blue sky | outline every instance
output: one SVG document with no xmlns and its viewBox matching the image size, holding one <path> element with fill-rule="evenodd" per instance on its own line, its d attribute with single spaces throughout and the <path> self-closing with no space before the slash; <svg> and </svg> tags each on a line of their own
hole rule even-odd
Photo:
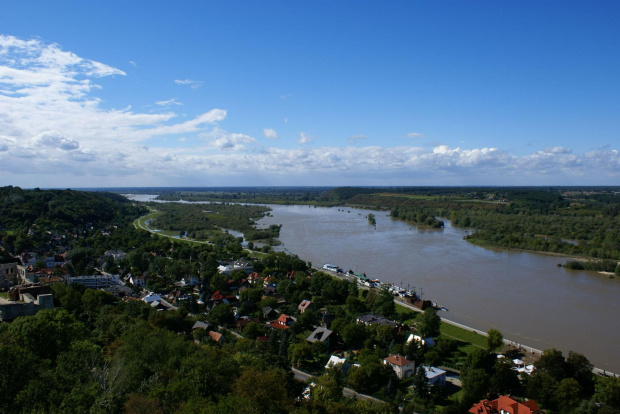
<svg viewBox="0 0 620 414">
<path fill-rule="evenodd" d="M 358 1 L 207 1 L 55 2 L 20 0 L 0 3 L 0 184 L 27 187 L 298 185 L 618 185 L 620 181 L 620 24 L 620 3 L 616 1 L 581 2 L 421 1 L 380 2 Z"/>
</svg>

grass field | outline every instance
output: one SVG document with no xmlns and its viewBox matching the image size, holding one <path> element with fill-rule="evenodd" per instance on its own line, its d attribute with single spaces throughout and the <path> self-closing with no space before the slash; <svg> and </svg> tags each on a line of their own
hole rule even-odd
<svg viewBox="0 0 620 414">
<path fill-rule="evenodd" d="M 436 196 L 412 195 L 400 194 L 392 193 L 381 193 L 378 195 L 386 197 L 397 197 L 410 199 L 421 200 L 433 200 L 441 197 Z"/>
<path fill-rule="evenodd" d="M 412 309 L 407 308 L 396 303 L 396 312 L 399 314 L 411 315 L 412 316 L 407 319 L 402 323 L 409 325 L 412 325 L 418 316 L 419 313 L 411 310 Z"/>
<path fill-rule="evenodd" d="M 447 323 L 442 322 L 440 329 L 441 330 L 441 334 L 451 338 L 460 340 L 481 348 L 487 348 L 487 337 L 461 328 Z"/>
</svg>

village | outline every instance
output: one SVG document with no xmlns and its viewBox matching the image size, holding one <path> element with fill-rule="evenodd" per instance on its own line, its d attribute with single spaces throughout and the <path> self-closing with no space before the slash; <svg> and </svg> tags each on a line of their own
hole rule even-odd
<svg viewBox="0 0 620 414">
<path fill-rule="evenodd" d="M 101 290 L 123 301 L 139 301 L 157 312 L 184 312 L 195 321 L 191 327 L 191 334 L 196 343 L 212 343 L 221 346 L 227 342 L 245 338 L 265 343 L 303 337 L 305 341 L 293 340 L 287 353 L 298 376 L 309 383 L 302 398 L 309 398 L 318 378 L 336 368 L 345 376 L 353 369 L 363 373 L 361 347 L 368 353 L 369 340 L 386 355 L 381 358 L 371 357 L 371 365 L 380 361 L 391 373 L 371 374 L 373 385 L 361 376 L 357 382 L 349 377 L 347 384 L 361 392 L 351 391 L 356 397 L 371 398 L 363 393 L 372 393 L 389 386 L 393 396 L 399 388 L 415 394 L 422 381 L 427 393 L 437 401 L 461 388 L 460 369 L 464 363 L 441 365 L 456 349 L 443 349 L 438 352 L 439 319 L 430 301 L 423 301 L 416 295 L 394 286 L 381 286 L 378 279 L 370 279 L 364 275 L 344 272 L 332 265 L 325 265 L 322 270 L 337 274 L 328 275 L 315 269 L 275 271 L 265 276 L 254 269 L 253 260 L 219 261 L 217 268 L 218 289 L 203 286 L 199 275 L 181 277 L 170 291 L 150 291 L 147 287 L 149 276 L 145 274 L 111 274 L 100 269 L 93 275 L 69 276 L 64 269 L 64 255 L 38 257 L 33 251 L 0 262 L 0 285 L 7 290 L 7 299 L 0 298 L 0 319 L 5 322 L 54 307 L 54 285 L 59 284 Z M 469 412 L 483 413 L 495 404 L 520 404 L 506 397 L 495 400 L 484 400 Z M 517 373 L 530 374 L 535 367 L 531 364 L 525 366 L 522 360 L 515 358 L 508 363 L 516 379 Z M 126 258 L 127 254 L 120 250 L 107 250 L 98 260 L 99 265 Z M 427 321 L 416 318 L 416 314 L 426 310 Z M 525 404 L 534 412 L 539 412 L 534 401 Z M 425 363 L 424 359 L 441 363 L 437 366 Z M 504 362 L 506 356 L 499 353 L 498 362 Z M 400 382 L 400 386 L 393 384 L 391 377 Z M 162 254 L 154 251 L 150 256 L 155 257 Z M 407 304 L 415 313 L 405 311 Z M 514 349 L 509 355 L 518 355 L 518 350 Z M 312 295 L 301 293 L 307 288 Z M 423 357 L 442 353 L 434 358 Z M 329 286 L 335 291 L 328 295 Z"/>
</svg>

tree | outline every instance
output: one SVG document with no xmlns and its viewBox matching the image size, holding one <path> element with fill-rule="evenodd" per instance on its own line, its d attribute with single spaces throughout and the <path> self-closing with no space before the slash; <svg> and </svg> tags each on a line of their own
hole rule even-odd
<svg viewBox="0 0 620 414">
<path fill-rule="evenodd" d="M 235 359 L 217 347 L 202 347 L 200 351 L 185 357 L 181 365 L 181 374 L 191 382 L 196 387 L 199 394 L 205 398 L 210 398 L 229 393 L 240 371 L 239 365 Z"/>
<path fill-rule="evenodd" d="M 379 325 L 374 327 L 375 339 L 383 348 L 388 348 L 390 343 L 392 343 L 396 338 L 396 334 L 397 334 L 396 330 L 393 326 L 389 325 Z"/>
<path fill-rule="evenodd" d="M 594 387 L 595 385 L 594 376 L 592 372 L 593 366 L 584 355 L 571 351 L 570 350 L 566 360 L 566 368 L 568 377 L 573 378 L 577 381 L 580 386 L 582 391 L 581 396 L 583 398 L 589 398 L 594 392 Z"/>
<path fill-rule="evenodd" d="M 518 375 L 516 371 L 512 369 L 512 365 L 511 361 L 501 360 L 502 359 L 496 361 L 494 368 L 494 372 L 490 380 L 491 392 L 498 394 L 515 394 L 521 387 Z"/>
<path fill-rule="evenodd" d="M 620 378 L 614 377 L 604 377 L 597 380 L 597 399 L 603 403 L 617 409 L 620 409 Z"/>
<path fill-rule="evenodd" d="M 422 337 L 426 338 L 429 337 L 435 337 L 439 336 L 440 332 L 440 328 L 441 320 L 437 314 L 434 308 L 427 308 L 424 312 L 418 325 L 418 329 Z"/>
<path fill-rule="evenodd" d="M 209 313 L 207 317 L 210 322 L 215 323 L 219 325 L 223 325 L 232 324 L 234 321 L 234 315 L 229 305 L 222 303 L 223 304 L 216 305 Z"/>
<path fill-rule="evenodd" d="M 291 345 L 289 354 L 289 358 L 292 364 L 299 367 L 312 358 L 312 349 L 309 343 L 305 341 Z"/>
<path fill-rule="evenodd" d="M 386 317 L 392 317 L 395 313 L 396 309 L 393 296 L 391 292 L 386 288 L 381 289 L 377 299 L 376 299 L 374 308 L 375 312 Z"/>
<path fill-rule="evenodd" d="M 389 381 L 395 374 L 391 366 L 382 363 L 380 359 L 374 355 L 369 355 L 362 361 L 360 361 L 361 365 L 360 367 L 354 366 L 349 369 L 347 381 L 348 385 L 360 392 L 373 394 L 387 385 Z"/>
<path fill-rule="evenodd" d="M 366 307 L 363 301 L 359 298 L 355 296 L 348 296 L 346 300 L 346 308 L 348 313 L 355 316 L 360 314 L 366 311 Z"/>
<path fill-rule="evenodd" d="M 28 386 L 29 382 L 38 376 L 39 366 L 40 362 L 33 353 L 19 346 L 12 344 L 2 343 L 5 338 L 1 338 L 0 343 L 0 390 L 0 412 L 18 412 L 22 409 L 15 404 L 16 397 L 21 390 Z"/>
<path fill-rule="evenodd" d="M 286 375 L 281 370 L 274 368 L 269 368 L 265 370 L 260 370 L 254 367 L 249 367 L 244 370 L 233 386 L 233 395 L 244 399 L 251 400 L 257 403 L 261 413 L 284 413 L 289 412 L 292 406 L 293 399 L 289 397 L 287 392 L 283 392 L 283 384 L 287 383 Z"/>
<path fill-rule="evenodd" d="M 243 301 L 249 301 L 253 303 L 254 304 L 258 304 L 261 300 L 262 296 L 264 292 L 260 289 L 256 288 L 250 288 L 246 289 L 240 293 L 240 299 Z"/>
<path fill-rule="evenodd" d="M 340 367 L 328 368 L 325 374 L 321 375 L 316 381 L 315 386 L 312 388 L 311 393 L 312 399 L 317 400 L 322 402 L 337 401 L 341 400 L 343 398 L 344 378 L 342 371 Z"/>
<path fill-rule="evenodd" d="M 580 397 L 582 390 L 580 385 L 574 378 L 566 378 L 561 381 L 556 390 L 555 397 L 560 412 L 568 412 L 579 405 L 581 400 Z"/>
<path fill-rule="evenodd" d="M 479 369 L 468 369 L 465 373 L 461 375 L 462 388 L 463 392 L 463 400 L 469 405 L 486 397 L 488 390 L 489 379 L 485 370 L 477 368 Z"/>
<path fill-rule="evenodd" d="M 497 349 L 503 346 L 503 336 L 498 329 L 490 329 L 487 333 L 487 343 L 489 351 L 489 352 L 493 352 Z"/>
<path fill-rule="evenodd" d="M 423 365 L 419 365 L 416 370 L 412 382 L 414 395 L 421 400 L 425 400 L 429 399 L 430 395 L 430 387 L 427 382 L 426 373 Z"/>
<path fill-rule="evenodd" d="M 547 371 L 535 369 L 529 377 L 527 381 L 526 394 L 527 397 L 535 400 L 545 408 L 555 410 L 556 406 L 556 402 L 555 398 L 558 385 L 558 381 L 550 374 Z"/>
<path fill-rule="evenodd" d="M 86 337 L 87 333 L 86 327 L 82 323 L 77 321 L 73 314 L 69 314 L 65 309 L 54 309 L 39 311 L 36 315 L 29 317 L 21 317 L 14 320 L 8 328 L 8 333 L 16 339 L 18 344 L 24 346 L 32 352 L 42 358 L 54 359 L 61 352 L 69 348 L 70 342 Z"/>
<path fill-rule="evenodd" d="M 567 373 L 567 367 L 565 359 L 561 351 L 551 348 L 544 351 L 540 359 L 534 364 L 537 371 L 544 371 L 549 374 L 558 382 L 565 378 Z"/>
<path fill-rule="evenodd" d="M 412 339 L 405 344 L 404 351 L 406 358 L 415 362 L 416 366 L 421 364 L 423 362 L 424 354 L 425 349 L 418 340 Z"/>
<path fill-rule="evenodd" d="M 352 348 L 360 348 L 364 342 L 366 338 L 366 330 L 363 324 L 352 323 L 345 326 L 341 334 L 342 338 L 347 345 Z"/>
</svg>

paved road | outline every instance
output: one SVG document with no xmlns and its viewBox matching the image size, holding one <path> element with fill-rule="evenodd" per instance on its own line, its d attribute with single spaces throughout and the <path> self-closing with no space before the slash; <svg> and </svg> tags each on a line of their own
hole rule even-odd
<svg viewBox="0 0 620 414">
<path fill-rule="evenodd" d="M 352 389 L 345 387 L 343 390 L 343 395 L 346 397 L 354 398 L 362 400 L 366 400 L 375 403 L 385 403 L 385 402 L 374 397 L 363 394 L 357 392 Z M 310 374 L 295 368 L 291 368 L 292 371 L 296 380 L 308 383 L 310 381 L 315 377 Z"/>
</svg>

